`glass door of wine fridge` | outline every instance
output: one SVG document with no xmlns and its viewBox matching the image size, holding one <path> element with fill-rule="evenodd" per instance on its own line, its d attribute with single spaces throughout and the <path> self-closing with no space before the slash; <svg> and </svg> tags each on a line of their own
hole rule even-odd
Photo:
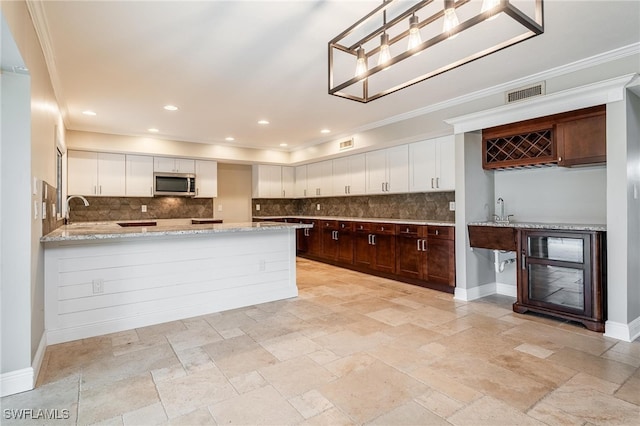
<svg viewBox="0 0 640 426">
<path fill-rule="evenodd" d="M 526 291 L 524 302 L 529 305 L 551 308 L 564 312 L 589 316 L 591 312 L 591 247 L 589 234 L 582 234 L 554 232 L 526 231 L 523 236 L 521 259 L 522 276 Z"/>
</svg>

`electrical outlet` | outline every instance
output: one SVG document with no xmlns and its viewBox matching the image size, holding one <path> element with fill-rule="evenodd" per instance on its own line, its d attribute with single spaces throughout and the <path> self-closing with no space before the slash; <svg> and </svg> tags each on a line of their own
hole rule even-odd
<svg viewBox="0 0 640 426">
<path fill-rule="evenodd" d="M 455 211 L 456 205 L 455 207 L 455 202 L 449 202 L 449 210 L 451 211 Z"/>
<path fill-rule="evenodd" d="M 45 201 L 43 201 L 42 204 L 42 218 L 43 220 L 47 218 L 47 205 Z"/>
<path fill-rule="evenodd" d="M 321 209 L 321 205 L 318 203 L 316 207 L 316 208 L 319 212 Z"/>
<path fill-rule="evenodd" d="M 38 219 L 38 207 L 39 209 L 38 203 L 37 201 L 34 201 L 34 219 Z"/>
<path fill-rule="evenodd" d="M 256 204 L 255 210 L 258 211 L 260 211 L 260 204 Z"/>
<path fill-rule="evenodd" d="M 147 211 L 147 205 L 141 205 L 141 212 L 146 213 Z"/>
<path fill-rule="evenodd" d="M 92 279 L 93 289 L 93 293 L 95 294 L 99 294 L 104 292 L 104 280 L 102 279 L 94 279 L 93 281 Z"/>
</svg>

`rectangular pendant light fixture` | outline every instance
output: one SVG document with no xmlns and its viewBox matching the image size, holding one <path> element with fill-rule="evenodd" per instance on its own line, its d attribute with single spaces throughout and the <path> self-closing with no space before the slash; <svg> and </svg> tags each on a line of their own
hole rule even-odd
<svg viewBox="0 0 640 426">
<path fill-rule="evenodd" d="M 329 94 L 365 103 L 397 91 L 543 33 L 543 0 L 429 0 L 415 1 L 407 8 L 407 1 L 383 0 L 381 5 L 356 22 L 328 43 Z"/>
</svg>

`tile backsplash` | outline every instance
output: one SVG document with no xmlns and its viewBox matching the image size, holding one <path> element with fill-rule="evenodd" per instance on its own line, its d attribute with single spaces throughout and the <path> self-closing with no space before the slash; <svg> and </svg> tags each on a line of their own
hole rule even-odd
<svg viewBox="0 0 640 426">
<path fill-rule="evenodd" d="M 121 220 L 171 219 L 178 218 L 213 218 L 213 200 L 209 198 L 165 197 L 86 197 L 90 205 L 85 207 L 81 199 L 72 199 L 70 203 L 70 222 L 87 222 Z M 146 206 L 146 212 L 142 212 L 142 206 Z"/>
<path fill-rule="evenodd" d="M 341 197 L 307 198 L 303 199 L 252 199 L 252 216 L 293 216 L 297 215 L 310 216 L 329 216 L 379 218 L 404 219 L 444 221 L 455 221 L 455 212 L 449 210 L 449 203 L 455 200 L 455 192 L 440 192 L 436 193 L 415 193 L 380 195 Z M 260 211 L 256 210 L 256 204 L 260 204 Z M 319 203 L 321 210 L 316 210 Z"/>
</svg>

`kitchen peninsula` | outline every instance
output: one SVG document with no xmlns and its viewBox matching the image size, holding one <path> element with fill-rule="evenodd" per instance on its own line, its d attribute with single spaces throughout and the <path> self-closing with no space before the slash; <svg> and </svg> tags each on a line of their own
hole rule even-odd
<svg viewBox="0 0 640 426">
<path fill-rule="evenodd" d="M 257 304 L 294 297 L 298 294 L 296 283 L 296 229 L 311 225 L 267 222 L 215 224 L 189 224 L 168 221 L 152 226 L 121 226 L 117 222 L 77 223 L 60 227 L 41 239 L 45 248 L 45 319 L 48 343 L 53 344 Z"/>
</svg>

